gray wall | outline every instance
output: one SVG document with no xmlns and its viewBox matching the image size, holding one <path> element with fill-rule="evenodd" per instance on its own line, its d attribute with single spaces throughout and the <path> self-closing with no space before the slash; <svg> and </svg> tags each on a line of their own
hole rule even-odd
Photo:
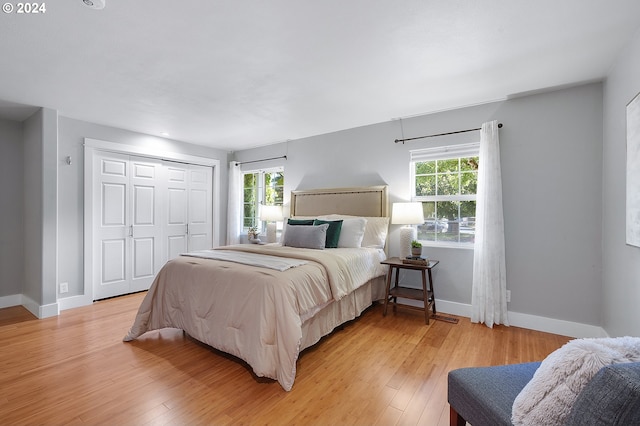
<svg viewBox="0 0 640 426">
<path fill-rule="evenodd" d="M 222 242 L 226 237 L 226 225 L 228 152 L 119 129 L 59 116 L 59 134 L 57 159 L 59 184 L 58 207 L 59 211 L 58 230 L 59 238 L 58 281 L 69 283 L 69 293 L 59 297 L 66 297 L 83 294 L 84 288 L 83 261 L 84 169 L 84 138 L 89 138 L 142 147 L 161 152 L 170 152 L 211 158 L 220 160 L 220 229 L 216 230 L 217 234 L 222 236 Z M 66 156 L 72 156 L 72 165 L 66 165 Z"/>
<path fill-rule="evenodd" d="M 640 263 L 640 248 L 626 245 L 625 231 L 626 217 L 626 106 L 640 91 L 640 33 L 637 33 L 618 57 L 617 63 L 613 66 L 604 86 L 604 140 L 603 163 L 603 239 L 602 243 L 603 267 L 603 289 L 602 298 L 603 328 L 611 335 L 640 335 Z"/>
<path fill-rule="evenodd" d="M 389 184 L 391 202 L 408 200 L 410 193 L 409 150 L 414 149 L 477 140 L 478 132 L 423 140 L 395 145 L 394 139 L 479 127 L 483 122 L 496 119 L 505 124 L 500 134 L 507 261 L 507 286 L 513 292 L 509 311 L 600 326 L 602 189 L 602 85 L 597 83 L 541 94 L 519 97 L 504 101 L 357 128 L 235 153 L 235 158 L 241 161 L 285 155 L 285 203 L 292 189 L 384 184 Z M 470 304 L 473 250 L 429 247 L 424 250 L 428 256 L 442 261 L 436 270 L 437 297 L 446 301 Z M 399 227 L 391 225 L 389 255 L 398 255 Z M 406 276 L 406 280 L 418 285 L 417 277 Z"/>
<path fill-rule="evenodd" d="M 21 294 L 24 280 L 24 242 L 23 226 L 24 206 L 23 185 L 24 179 L 23 170 L 24 155 L 22 137 L 22 122 L 0 119 L 0 183 L 0 237 L 0 297 Z"/>
<path fill-rule="evenodd" d="M 57 218 L 57 183 L 55 157 L 57 138 L 57 111 L 46 108 L 42 108 L 23 123 L 24 161 L 23 165 L 24 187 L 24 265 L 25 269 L 22 293 L 40 306 L 50 305 L 54 306 L 57 302 L 55 276 L 56 278 L 57 234 L 56 228 Z M 47 316 L 57 313 L 57 305 L 50 311 L 42 311 L 37 314 Z"/>
</svg>

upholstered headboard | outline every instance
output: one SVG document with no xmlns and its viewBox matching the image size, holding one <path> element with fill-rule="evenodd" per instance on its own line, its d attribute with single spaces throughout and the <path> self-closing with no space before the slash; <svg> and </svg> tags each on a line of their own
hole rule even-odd
<svg viewBox="0 0 640 426">
<path fill-rule="evenodd" d="M 368 217 L 389 217 L 388 186 L 380 186 L 302 190 L 295 190 L 291 192 L 290 216 L 312 216 L 332 214 L 339 214 Z"/>
</svg>

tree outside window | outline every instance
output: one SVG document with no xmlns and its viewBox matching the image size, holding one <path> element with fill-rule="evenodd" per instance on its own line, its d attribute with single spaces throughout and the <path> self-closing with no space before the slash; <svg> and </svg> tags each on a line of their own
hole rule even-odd
<svg viewBox="0 0 640 426">
<path fill-rule="evenodd" d="M 245 172 L 243 175 L 243 229 L 246 230 L 251 227 L 256 227 L 263 232 L 265 225 L 259 220 L 260 208 L 260 204 L 282 206 L 284 197 L 284 171 L 280 169 L 263 171 Z"/>
<path fill-rule="evenodd" d="M 438 152 L 432 149 L 427 156 L 420 152 L 412 153 L 412 161 L 413 201 L 422 202 L 425 220 L 424 224 L 418 226 L 418 239 L 424 242 L 436 244 L 472 245 L 475 238 L 475 220 L 476 198 L 479 159 L 476 148 L 469 150 L 463 150 L 468 155 L 451 158 L 451 153 L 445 149 L 441 149 L 443 158 L 437 158 Z"/>
</svg>

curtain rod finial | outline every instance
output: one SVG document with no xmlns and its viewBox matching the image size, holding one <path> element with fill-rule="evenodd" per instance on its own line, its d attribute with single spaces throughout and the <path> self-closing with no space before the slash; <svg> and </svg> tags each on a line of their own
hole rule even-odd
<svg viewBox="0 0 640 426">
<path fill-rule="evenodd" d="M 502 128 L 503 126 L 503 124 L 502 123 L 498 123 L 498 128 Z"/>
</svg>

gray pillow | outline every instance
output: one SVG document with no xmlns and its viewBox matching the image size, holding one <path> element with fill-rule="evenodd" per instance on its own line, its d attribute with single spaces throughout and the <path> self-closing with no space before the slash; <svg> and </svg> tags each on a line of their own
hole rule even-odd
<svg viewBox="0 0 640 426">
<path fill-rule="evenodd" d="M 286 224 L 286 230 L 283 245 L 286 246 L 301 248 L 320 249 L 325 249 L 326 235 L 329 224 L 324 224 L 316 226 L 294 225 L 296 226 Z"/>
</svg>

